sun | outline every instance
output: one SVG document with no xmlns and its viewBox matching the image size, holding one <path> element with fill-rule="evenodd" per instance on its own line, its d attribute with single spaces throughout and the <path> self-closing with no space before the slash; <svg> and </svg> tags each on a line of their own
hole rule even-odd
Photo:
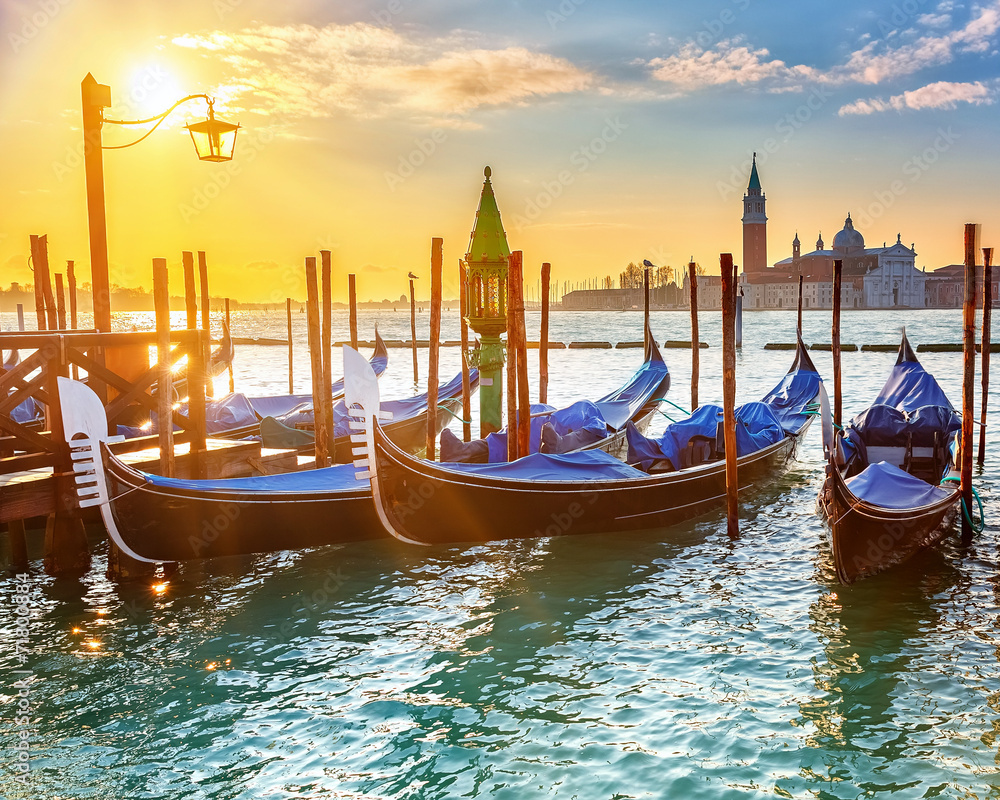
<svg viewBox="0 0 1000 800">
<path fill-rule="evenodd" d="M 190 92 L 186 92 L 172 70 L 163 64 L 154 62 L 137 67 L 130 75 L 119 91 L 119 97 L 113 97 L 115 117 L 122 119 L 145 119 L 161 113 Z M 164 124 L 176 123 L 171 114 L 171 119 L 166 120 Z M 177 113 L 177 119 L 182 121 L 182 115 Z"/>
</svg>

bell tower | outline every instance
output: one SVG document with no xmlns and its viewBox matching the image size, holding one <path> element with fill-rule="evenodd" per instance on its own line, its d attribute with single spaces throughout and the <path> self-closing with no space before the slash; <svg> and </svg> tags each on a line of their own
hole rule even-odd
<svg viewBox="0 0 1000 800">
<path fill-rule="evenodd" d="M 765 211 L 766 199 L 761 186 L 756 164 L 756 153 L 754 153 L 752 168 L 746 194 L 743 199 L 744 211 L 742 219 L 743 229 L 743 272 L 751 276 L 762 274 L 767 268 L 766 225 L 767 219 Z"/>
</svg>

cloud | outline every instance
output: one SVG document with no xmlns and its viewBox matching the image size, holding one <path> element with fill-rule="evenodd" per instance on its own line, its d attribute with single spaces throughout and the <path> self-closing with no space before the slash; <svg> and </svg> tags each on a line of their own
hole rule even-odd
<svg viewBox="0 0 1000 800">
<path fill-rule="evenodd" d="M 664 58 L 654 58 L 648 63 L 654 79 L 670 83 L 680 88 L 691 90 L 730 83 L 745 85 L 767 81 L 783 83 L 797 82 L 816 77 L 816 70 L 802 65 L 790 67 L 780 60 L 771 58 L 768 50 L 764 48 L 754 50 L 737 40 L 726 40 L 719 43 L 715 50 L 703 50 L 693 43 L 685 44 L 678 54 Z"/>
<path fill-rule="evenodd" d="M 775 57 L 765 48 L 756 48 L 738 38 L 723 41 L 711 49 L 703 49 L 692 42 L 682 46 L 676 54 L 652 59 L 646 63 L 654 80 L 669 82 L 679 89 L 689 92 L 707 87 L 733 84 L 741 86 L 762 85 L 770 91 L 793 90 L 809 82 L 839 86 L 853 84 L 873 85 L 908 76 L 927 68 L 952 62 L 961 53 L 989 53 L 1000 26 L 1000 0 L 993 0 L 989 4 L 976 9 L 967 23 L 953 30 L 941 31 L 951 23 L 951 5 L 943 3 L 936 8 L 938 13 L 921 15 L 917 21 L 925 33 L 906 32 L 913 40 L 897 45 L 887 45 L 885 40 L 871 40 L 866 35 L 860 40 L 866 43 L 851 53 L 842 63 L 825 70 L 801 64 L 791 65 Z"/>
<path fill-rule="evenodd" d="M 991 90 L 980 82 L 970 83 L 947 82 L 941 81 L 891 97 L 887 101 L 880 98 L 862 99 L 844 106 L 838 112 L 840 116 L 855 115 L 868 115 L 889 110 L 954 108 L 957 104 L 963 102 L 977 105 L 991 104 L 994 100 Z"/>
<path fill-rule="evenodd" d="M 524 105 L 557 95 L 583 91 L 596 85 L 596 77 L 566 60 L 520 47 L 489 49 L 475 46 L 462 32 L 421 41 L 387 28 L 360 23 L 319 27 L 309 25 L 259 26 L 233 33 L 217 32 L 173 38 L 175 46 L 207 52 L 225 65 L 227 75 L 215 92 L 234 111 L 244 110 L 291 117 L 326 117 L 342 111 L 364 118 L 380 118 L 406 111 L 408 118 L 468 128 L 471 122 L 461 117 L 476 108 Z"/>
</svg>

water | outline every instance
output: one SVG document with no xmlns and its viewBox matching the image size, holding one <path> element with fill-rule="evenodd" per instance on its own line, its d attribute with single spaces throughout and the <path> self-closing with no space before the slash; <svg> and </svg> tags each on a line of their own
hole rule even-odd
<svg viewBox="0 0 1000 800">
<path fill-rule="evenodd" d="M 549 798 L 924 797 L 999 798 L 1000 694 L 996 480 L 1000 435 L 990 426 L 988 464 L 976 483 L 986 503 L 987 530 L 966 550 L 954 539 L 896 571 L 846 589 L 835 582 L 825 530 L 813 510 L 823 471 L 818 427 L 810 431 L 798 461 L 768 490 L 743 500 L 740 540 L 729 541 L 720 514 L 667 530 L 418 549 L 388 541 L 183 565 L 161 594 L 146 586 L 117 588 L 103 578 L 105 545 L 95 538 L 95 569 L 80 581 L 42 575 L 39 542 L 33 542 L 32 583 L 42 598 L 31 619 L 31 696 L 36 724 L 29 789 L 12 782 L 13 750 L 2 751 L 2 796 L 12 798 Z M 620 384 L 641 361 L 641 351 L 552 351 L 551 400 L 595 397 Z M 764 342 L 792 340 L 793 313 L 748 312 L 738 369 L 739 399 L 759 397 L 787 369 L 792 353 L 762 350 Z M 845 313 L 843 341 L 894 343 L 904 323 L 914 343 L 961 340 L 961 311 Z M 557 313 L 552 320 L 553 340 L 632 340 L 640 338 L 641 314 Z M 880 388 L 894 354 L 844 354 L 845 416 L 861 411 Z M 240 348 L 236 384 L 250 392 L 287 389 L 284 348 Z M 701 400 L 720 398 L 719 314 L 702 314 Z M 14 655 L 6 644 L 0 659 L 4 698 L 0 742 L 13 745 Z M 408 351 L 392 349 L 382 391 L 395 398 L 413 390 Z M 955 404 L 960 402 L 960 354 L 922 355 Z M 234 335 L 282 336 L 284 314 L 236 315 Z M 674 381 L 669 397 L 683 406 L 689 402 L 690 365 L 687 351 L 665 351 Z M 360 315 L 363 338 L 376 318 L 386 339 L 407 335 L 408 315 L 369 311 Z M 688 337 L 686 314 L 653 313 L 659 339 Z M 829 314 L 805 314 L 806 341 L 829 341 Z M 0 583 L 0 617 L 6 630 L 13 624 L 12 581 Z M 458 350 L 443 350 L 443 375 L 458 369 Z M 309 373 L 303 344 L 297 369 L 303 391 Z M 442 338 L 457 339 L 457 318 L 449 314 Z M 814 353 L 819 370 L 830 376 L 830 354 Z M 336 337 L 346 338 L 346 319 L 337 319 Z"/>
</svg>

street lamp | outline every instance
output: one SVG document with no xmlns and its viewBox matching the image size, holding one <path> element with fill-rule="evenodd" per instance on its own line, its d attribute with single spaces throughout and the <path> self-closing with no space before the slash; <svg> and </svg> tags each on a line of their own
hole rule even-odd
<svg viewBox="0 0 1000 800">
<path fill-rule="evenodd" d="M 215 118 L 212 98 L 204 94 L 190 95 L 180 100 L 163 113 L 144 120 L 116 120 L 104 118 L 103 110 L 111 105 L 111 86 L 99 84 L 89 72 L 81 84 L 83 118 L 84 148 L 95 328 L 99 331 L 109 332 L 111 328 L 110 293 L 103 160 L 103 150 L 122 149 L 136 145 L 153 133 L 172 111 L 182 104 L 194 99 L 204 99 L 208 105 L 208 119 L 186 126 L 191 135 L 199 159 L 203 161 L 222 162 L 232 160 L 238 126 Z M 102 140 L 103 124 L 130 125 L 144 124 L 155 122 L 152 128 L 136 140 L 125 145 L 104 146 Z"/>
</svg>

